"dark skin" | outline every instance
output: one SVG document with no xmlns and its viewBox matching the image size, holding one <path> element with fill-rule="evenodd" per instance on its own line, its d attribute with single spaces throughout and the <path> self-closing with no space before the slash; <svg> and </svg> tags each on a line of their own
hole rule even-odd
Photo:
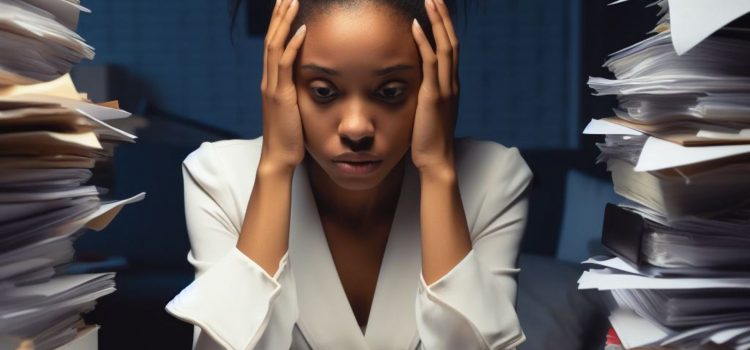
<svg viewBox="0 0 750 350">
<path fill-rule="evenodd" d="M 278 269 L 278 262 L 288 249 L 289 213 L 291 202 L 291 179 L 296 166 L 305 160 L 322 224 L 341 282 L 358 323 L 366 325 L 404 174 L 406 152 L 410 152 L 411 159 L 420 177 L 422 276 L 427 285 L 434 283 L 464 258 L 472 247 L 458 186 L 453 153 L 453 133 L 455 126 L 458 96 L 458 44 L 447 8 L 441 0 L 425 0 L 437 47 L 434 51 L 419 25 L 385 7 L 367 3 L 355 8 L 334 8 L 304 25 L 284 48 L 284 42 L 298 8 L 296 1 L 280 0 L 276 5 L 265 43 L 264 76 L 261 85 L 263 100 L 263 147 L 254 185 L 237 247 L 272 276 Z M 345 172 L 334 158 L 347 152 L 365 154 L 377 160 L 374 170 L 364 175 Z"/>
<path fill-rule="evenodd" d="M 355 9 L 338 9 L 307 24 L 306 42 L 300 51 L 295 78 L 308 156 L 305 161 L 310 171 L 309 177 L 323 227 L 338 274 L 358 323 L 366 325 L 403 177 L 405 154 L 408 150 L 421 75 L 419 56 L 412 38 L 402 36 L 411 29 L 407 20 L 395 21 L 389 9 L 367 6 Z M 341 173 L 329 159 L 353 148 L 370 151 L 383 161 L 376 173 L 366 176 L 353 176 Z M 399 65 L 400 69 L 379 76 L 375 71 Z"/>
</svg>

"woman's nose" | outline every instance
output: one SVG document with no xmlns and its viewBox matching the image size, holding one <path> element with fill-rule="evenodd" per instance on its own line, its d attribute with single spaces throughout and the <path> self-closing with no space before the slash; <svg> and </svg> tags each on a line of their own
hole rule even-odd
<svg viewBox="0 0 750 350">
<path fill-rule="evenodd" d="M 345 112 L 339 124 L 338 132 L 342 140 L 351 147 L 360 146 L 358 147 L 367 148 L 371 146 L 372 141 L 374 134 L 374 127 L 372 119 L 369 117 L 363 104 L 359 102 L 353 102 Z"/>
</svg>

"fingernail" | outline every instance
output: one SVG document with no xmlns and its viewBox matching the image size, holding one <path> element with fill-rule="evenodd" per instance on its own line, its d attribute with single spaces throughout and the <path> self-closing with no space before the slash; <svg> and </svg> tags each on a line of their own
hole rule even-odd
<svg viewBox="0 0 750 350">
<path fill-rule="evenodd" d="M 425 5 L 431 9 L 435 10 L 435 5 L 432 0 L 425 0 Z"/>
<path fill-rule="evenodd" d="M 415 26 L 420 30 L 421 30 L 421 26 L 419 24 L 418 20 L 415 18 L 413 21 L 413 25 L 417 25 Z"/>
<path fill-rule="evenodd" d="M 306 30 L 306 26 L 304 23 L 303 25 L 299 27 L 295 34 L 295 36 L 298 35 Z"/>
</svg>

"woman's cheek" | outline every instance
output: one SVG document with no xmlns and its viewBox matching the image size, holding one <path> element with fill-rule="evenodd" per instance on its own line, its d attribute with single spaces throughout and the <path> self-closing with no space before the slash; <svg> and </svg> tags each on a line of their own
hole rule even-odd
<svg viewBox="0 0 750 350">
<path fill-rule="evenodd" d="M 315 142 L 316 138 L 316 132 L 315 111 L 308 98 L 302 96 L 298 98 L 298 106 L 300 113 L 300 117 L 303 131 L 303 135 L 306 143 Z"/>
</svg>

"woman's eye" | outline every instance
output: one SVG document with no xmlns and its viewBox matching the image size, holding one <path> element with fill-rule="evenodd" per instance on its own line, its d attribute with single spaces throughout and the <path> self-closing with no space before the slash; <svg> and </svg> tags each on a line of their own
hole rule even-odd
<svg viewBox="0 0 750 350">
<path fill-rule="evenodd" d="M 319 98 L 326 99 L 330 98 L 336 95 L 335 94 L 333 90 L 333 89 L 326 87 L 312 87 L 311 89 L 312 91 L 314 96 Z"/>
<path fill-rule="evenodd" d="M 385 99 L 391 99 L 391 100 L 400 98 L 404 93 L 404 89 L 403 87 L 395 86 L 389 86 L 391 87 L 386 87 L 380 90 L 379 93 L 380 96 Z"/>
</svg>

